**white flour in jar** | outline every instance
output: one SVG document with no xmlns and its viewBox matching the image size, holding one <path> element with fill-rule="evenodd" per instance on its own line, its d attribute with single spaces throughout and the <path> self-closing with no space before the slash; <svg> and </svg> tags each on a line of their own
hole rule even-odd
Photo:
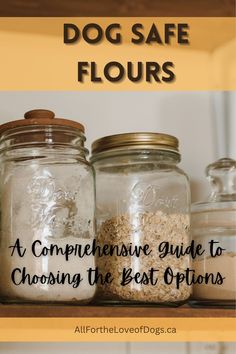
<svg viewBox="0 0 236 354">
<path fill-rule="evenodd" d="M 83 245 L 92 243 L 94 236 L 94 227 L 93 223 L 94 205 L 93 191 L 90 187 L 91 183 L 85 167 L 81 167 L 77 164 L 67 166 L 57 165 L 46 166 L 32 161 L 6 167 L 2 174 L 2 193 L 1 200 L 2 204 L 1 227 L 1 255 L 0 293 L 3 300 L 44 301 L 69 301 L 88 302 L 94 295 L 96 286 L 90 286 L 87 279 L 87 269 L 96 267 L 93 255 L 82 258 L 72 258 L 68 261 L 61 255 L 46 257 L 42 256 L 38 258 L 33 256 L 31 250 L 32 243 L 37 240 L 41 241 L 43 245 L 49 247 L 52 243 L 64 248 L 67 244 L 74 245 L 79 244 Z M 79 286 L 74 288 L 71 284 L 43 284 L 39 283 L 30 285 L 26 284 L 14 285 L 11 279 L 12 271 L 17 268 L 22 270 L 24 266 L 29 275 L 47 276 L 50 272 L 56 275 L 60 273 L 67 273 L 72 277 L 79 272 L 83 280 Z M 13 246 L 19 237 L 22 246 L 26 248 L 25 256 L 21 258 L 15 250 L 14 254 L 11 258 L 12 249 L 8 246 Z M 20 273 L 17 271 L 17 279 L 20 280 Z"/>
<path fill-rule="evenodd" d="M 193 288 L 193 293 L 194 299 L 219 300 L 236 300 L 236 253 L 231 252 L 214 258 L 209 256 L 203 259 L 194 261 L 193 263 L 193 267 L 197 275 L 201 275 L 206 272 L 215 274 L 219 271 L 225 278 L 222 285 L 214 284 L 211 283 L 207 284 L 195 284 Z"/>
</svg>

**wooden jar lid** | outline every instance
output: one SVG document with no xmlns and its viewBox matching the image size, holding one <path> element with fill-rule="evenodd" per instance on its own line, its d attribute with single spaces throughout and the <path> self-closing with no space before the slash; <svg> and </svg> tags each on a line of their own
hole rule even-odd
<svg viewBox="0 0 236 354">
<path fill-rule="evenodd" d="M 0 126 L 0 134 L 1 134 L 11 129 L 17 128 L 19 127 L 38 126 L 42 125 L 43 126 L 54 126 L 69 127 L 80 130 L 80 131 L 84 133 L 84 126 L 80 123 L 72 120 L 61 118 L 55 118 L 55 113 L 52 111 L 44 109 L 37 109 L 26 112 L 24 115 L 25 119 L 21 119 L 13 121 L 8 122 Z"/>
</svg>

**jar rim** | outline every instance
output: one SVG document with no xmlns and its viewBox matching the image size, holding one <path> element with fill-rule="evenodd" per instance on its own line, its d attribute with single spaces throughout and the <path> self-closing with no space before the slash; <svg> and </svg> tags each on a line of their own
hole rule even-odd
<svg viewBox="0 0 236 354">
<path fill-rule="evenodd" d="M 217 212 L 217 211 L 222 212 L 230 210 L 236 210 L 236 201 L 234 201 L 228 200 L 230 201 L 211 202 L 205 201 L 207 202 L 198 202 L 192 203 L 191 208 L 192 213 L 195 214 Z"/>
<path fill-rule="evenodd" d="M 92 158 L 103 152 L 123 150 L 131 150 L 150 149 L 166 151 L 173 152 L 179 155 L 179 142 L 177 138 L 171 135 L 161 133 L 149 132 L 135 132 L 131 133 L 126 133 L 106 136 L 96 140 L 92 144 Z"/>
<path fill-rule="evenodd" d="M 81 151 L 86 157 L 90 151 L 84 145 L 86 138 L 81 130 L 69 127 L 70 126 L 52 125 L 40 125 L 28 126 L 30 125 L 22 127 L 16 127 L 6 131 L 0 135 L 0 154 L 4 153 L 10 150 L 29 148 L 33 148 L 50 147 L 50 148 L 55 147 L 72 148 L 76 151 Z"/>
</svg>

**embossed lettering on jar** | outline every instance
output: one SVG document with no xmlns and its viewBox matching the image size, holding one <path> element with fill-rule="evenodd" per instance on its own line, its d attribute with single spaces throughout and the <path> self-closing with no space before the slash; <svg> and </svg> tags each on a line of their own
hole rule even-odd
<svg viewBox="0 0 236 354">
<path fill-rule="evenodd" d="M 87 270 L 95 264 L 93 256 L 82 258 L 71 258 L 67 261 L 60 252 L 58 254 L 38 256 L 44 247 L 50 247 L 54 245 L 63 250 L 68 244 L 73 246 L 77 244 L 92 244 L 94 237 L 94 178 L 92 168 L 86 159 L 87 151 L 84 146 L 84 127 L 79 123 L 67 119 L 55 118 L 53 112 L 45 110 L 36 110 L 25 113 L 25 119 L 4 124 L 0 127 L 1 179 L 1 240 L 0 251 L 1 261 L 0 284 L 1 301 L 72 302 L 86 303 L 92 299 L 96 288 L 89 285 L 87 278 Z M 26 249 L 25 253 L 21 258 L 20 253 Z M 8 246 L 19 245 L 18 249 Z"/>
<path fill-rule="evenodd" d="M 97 302 L 125 302 L 152 303 L 173 306 L 179 305 L 187 301 L 191 293 L 191 287 L 184 282 L 177 288 L 175 282 L 169 285 L 165 283 L 164 278 L 165 271 L 169 266 L 173 271 L 174 275 L 185 271 L 190 265 L 190 257 L 186 255 L 179 258 L 169 255 L 164 258 L 160 258 L 157 251 L 160 243 L 166 241 L 174 245 L 189 246 L 190 206 L 190 195 L 188 177 L 177 165 L 180 160 L 178 141 L 175 137 L 163 134 L 153 133 L 131 133 L 105 137 L 94 142 L 92 146 L 92 162 L 95 168 L 96 182 L 96 202 L 97 242 L 102 245 L 107 244 L 111 246 L 124 244 L 128 246 L 132 243 L 138 246 L 148 244 L 153 252 L 149 255 L 121 257 L 115 256 L 97 258 L 97 265 L 104 276 L 109 271 L 113 276 L 113 282 L 98 287 Z M 125 268 L 131 270 L 130 276 L 134 279 L 123 287 L 122 281 Z M 135 281 L 135 279 L 146 279 L 142 282 Z M 158 272 L 153 271 L 158 268 Z"/>
</svg>

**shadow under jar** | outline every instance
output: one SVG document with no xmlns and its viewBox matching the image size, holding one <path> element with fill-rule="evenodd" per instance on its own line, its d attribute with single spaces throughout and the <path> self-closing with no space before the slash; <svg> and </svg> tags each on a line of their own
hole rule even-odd
<svg viewBox="0 0 236 354">
<path fill-rule="evenodd" d="M 0 176 L 1 198 L 1 219 L 0 252 L 1 265 L 0 280 L 0 299 L 4 302 L 66 302 L 87 303 L 94 297 L 95 287 L 88 284 L 87 277 L 87 270 L 95 265 L 94 256 L 90 256 L 82 258 L 70 256 L 66 259 L 68 248 L 72 249 L 79 245 L 83 247 L 87 244 L 92 245 L 94 237 L 94 217 L 95 205 L 93 169 L 86 159 L 87 151 L 84 146 L 84 127 L 79 123 L 67 119 L 55 118 L 53 112 L 45 110 L 33 110 L 25 114 L 25 119 L 9 122 L 0 126 L 0 154 L 1 172 Z M 79 282 L 81 275 L 83 282 Z"/>
<path fill-rule="evenodd" d="M 184 282 L 176 286 L 176 273 L 184 273 L 191 263 L 188 254 L 179 258 L 169 254 L 162 258 L 159 247 L 164 246 L 167 242 L 174 247 L 179 246 L 187 247 L 189 243 L 190 211 L 190 197 L 189 182 L 186 175 L 177 165 L 180 160 L 178 141 L 175 137 L 164 134 L 152 133 L 128 133 L 104 137 L 92 143 L 92 156 L 91 160 L 95 170 L 96 198 L 97 242 L 101 247 L 107 247 L 114 250 L 111 255 L 97 256 L 96 260 L 98 268 L 104 278 L 107 273 L 111 273 L 113 281 L 102 285 L 97 283 L 98 289 L 96 299 L 97 303 L 134 304 L 141 303 L 146 305 L 177 306 L 187 301 L 191 293 L 191 287 Z M 164 281 L 164 276 L 169 267 L 173 273 L 172 282 L 168 284 Z M 131 253 L 136 249 L 144 248 L 148 244 L 150 252 Z"/>
</svg>

